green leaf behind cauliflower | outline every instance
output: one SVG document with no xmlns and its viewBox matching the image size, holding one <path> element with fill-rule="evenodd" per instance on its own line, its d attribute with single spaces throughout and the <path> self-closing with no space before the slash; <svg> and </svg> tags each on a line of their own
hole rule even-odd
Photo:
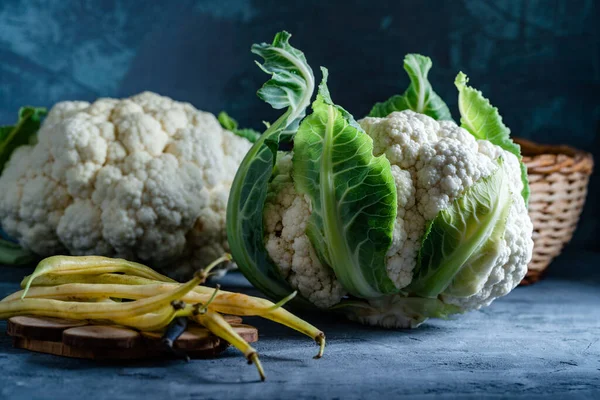
<svg viewBox="0 0 600 400">
<path fill-rule="evenodd" d="M 427 78 L 428 73 L 432 66 L 431 58 L 417 54 L 407 54 L 404 60 L 404 68 L 408 74 L 411 82 L 409 86 L 402 95 L 395 95 L 384 102 L 376 103 L 368 115 L 371 117 L 385 117 L 391 113 L 397 111 L 410 110 L 427 115 L 437 120 L 452 120 L 451 112 L 445 103 L 438 94 L 434 92 L 430 83 Z"/>
<path fill-rule="evenodd" d="M 494 144 L 515 155 L 520 160 L 521 175 L 521 179 L 523 183 L 522 195 L 527 205 L 530 193 L 526 167 L 522 161 L 520 146 L 512 141 L 510 137 L 510 130 L 503 122 L 497 108 L 491 105 L 488 99 L 483 96 L 481 92 L 467 85 L 468 81 L 468 77 L 460 71 L 455 80 L 455 84 L 459 92 L 459 98 L 458 103 L 461 116 L 461 127 L 465 129 L 478 139 L 487 140 Z"/>
<path fill-rule="evenodd" d="M 221 111 L 218 115 L 218 120 L 222 127 L 228 130 L 241 137 L 248 139 L 250 142 L 255 143 L 258 139 L 262 133 L 250 128 L 238 128 L 238 122 L 227 114 L 225 111 Z"/>
<path fill-rule="evenodd" d="M 0 171 L 1 173 L 6 163 L 9 159 L 12 153 L 17 147 L 31 143 L 40 127 L 43 118 L 47 112 L 45 108 L 27 106 L 29 107 L 22 107 L 19 111 L 17 123 L 13 126 L 4 126 L 0 127 Z"/>
<path fill-rule="evenodd" d="M 44 107 L 22 107 L 19 111 L 17 124 L 13 125 L 0 127 L 0 174 L 13 152 L 18 146 L 29 144 L 34 141 L 42 121 L 47 112 Z M 0 240 L 0 264 L 13 265 L 29 263 L 37 258 L 34 254 L 22 248 L 17 244 L 4 240 Z"/>
<path fill-rule="evenodd" d="M 1 239 L 0 240 L 0 265 L 18 265 L 27 264 L 36 260 L 38 257 L 34 254 L 22 248 L 22 247 L 15 243 Z"/>
</svg>

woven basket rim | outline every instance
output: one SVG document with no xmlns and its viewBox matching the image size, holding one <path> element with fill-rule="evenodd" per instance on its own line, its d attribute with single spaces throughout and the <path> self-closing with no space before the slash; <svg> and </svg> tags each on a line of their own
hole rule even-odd
<svg viewBox="0 0 600 400">
<path fill-rule="evenodd" d="M 545 175 L 558 172 L 563 173 L 582 173 L 590 176 L 593 170 L 594 162 L 592 154 L 568 145 L 556 145 L 542 144 L 521 138 L 514 138 L 514 141 L 521 146 L 521 151 L 528 169 L 528 173 L 533 174 L 541 174 Z"/>
</svg>

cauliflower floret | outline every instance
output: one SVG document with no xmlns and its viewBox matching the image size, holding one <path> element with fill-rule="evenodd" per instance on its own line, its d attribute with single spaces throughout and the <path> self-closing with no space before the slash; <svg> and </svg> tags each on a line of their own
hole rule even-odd
<svg viewBox="0 0 600 400">
<path fill-rule="evenodd" d="M 410 174 L 416 193 L 415 202 L 405 206 L 398 202 L 398 215 L 404 214 L 404 229 L 406 233 L 404 243 L 398 244 L 400 248 L 415 249 L 412 256 L 403 257 L 401 262 L 397 261 L 395 254 L 388 258 L 388 274 L 398 288 L 404 288 L 412 279 L 412 271 L 416 265 L 418 248 L 427 222 L 431 220 L 442 210 L 447 208 L 471 186 L 481 179 L 490 175 L 498 168 L 497 159 L 502 157 L 509 176 L 520 177 L 519 161 L 514 155 L 486 140 L 477 140 L 468 132 L 451 121 L 438 122 L 428 116 L 408 110 L 392 113 L 385 118 L 366 118 L 358 122 L 374 140 L 374 155 L 385 154 L 392 164 L 401 168 Z M 494 298 L 502 296 L 514 288 L 525 275 L 533 244 L 531 237 L 532 227 L 524 202 L 520 194 L 523 186 L 520 179 L 509 179 L 512 200 L 503 241 L 498 247 L 498 253 L 486 285 L 480 292 L 466 299 L 447 296 L 445 302 L 458 305 L 466 310 L 488 305 Z"/>
<path fill-rule="evenodd" d="M 483 178 L 491 175 L 498 167 L 497 159 L 501 156 L 510 177 L 520 177 L 519 161 L 514 155 L 485 140 L 477 140 L 468 132 L 451 121 L 436 121 L 428 116 L 407 110 L 393 113 L 385 118 L 365 118 L 357 122 L 373 140 L 374 156 L 385 155 L 390 162 L 397 193 L 398 207 L 392 242 L 387 255 L 387 274 L 399 290 L 411 283 L 426 224 L 464 194 L 467 189 Z M 304 231 L 310 212 L 308 201 L 294 190 L 291 174 L 291 153 L 278 158 L 279 175 L 273 180 L 265 209 L 265 222 L 267 250 L 289 282 L 311 301 L 311 296 L 320 296 L 323 286 L 319 279 L 327 276 L 327 289 L 340 286 L 329 268 L 319 263 Z M 442 299 L 445 304 L 458 306 L 465 311 L 484 306 L 513 289 L 524 276 L 531 256 L 533 244 L 531 237 L 532 227 L 521 192 L 523 186 L 520 179 L 508 179 L 512 199 L 504 236 L 496 248 L 489 276 L 483 288 L 471 297 L 461 298 L 445 295 Z M 320 277 L 307 286 L 294 282 L 295 242 L 302 251 L 300 256 L 304 258 L 311 275 Z M 326 304 L 331 305 L 340 300 L 344 293 L 341 287 L 335 296 L 329 296 Z M 396 326 L 413 326 L 423 320 L 402 320 L 398 319 Z M 370 304 L 377 309 L 382 308 L 382 300 Z M 364 319 L 379 321 L 380 315 Z M 388 320 L 398 313 L 390 311 Z M 396 300 L 393 308 L 402 307 Z"/>
<path fill-rule="evenodd" d="M 391 280 L 399 287 L 405 287 L 411 282 L 413 265 L 419 250 L 419 236 L 418 231 L 414 226 L 414 221 L 422 218 L 419 214 L 415 213 L 415 192 L 410 173 L 406 170 L 402 170 L 396 165 L 392 165 L 391 167 L 396 186 L 398 207 L 391 246 L 387 254 L 387 273 Z"/>
<path fill-rule="evenodd" d="M 491 272 L 483 288 L 477 293 L 467 298 L 461 298 L 450 296 L 442 296 L 445 303 L 457 305 L 463 310 L 468 311 L 487 306 L 495 299 L 506 295 L 520 283 L 527 271 L 527 266 L 532 256 L 533 245 L 532 236 L 533 226 L 524 203 L 520 194 L 523 187 L 522 181 L 518 179 L 510 179 L 512 202 L 507 219 L 504 237 L 497 250 L 498 254 Z M 494 157 L 501 156 L 506 160 L 504 166 L 509 172 L 509 176 L 520 176 L 520 166 L 517 157 L 493 145 L 494 151 L 487 153 Z M 480 147 L 491 149 L 488 142 L 480 141 Z"/>
<path fill-rule="evenodd" d="M 188 103 L 184 104 L 148 91 L 126 99 L 99 99 L 92 104 L 85 102 L 61 102 L 53 107 L 38 132 L 38 143 L 33 146 L 22 146 L 14 152 L 0 179 L 0 221 L 4 230 L 24 247 L 42 256 L 63 253 L 78 255 L 92 254 L 122 257 L 147 263 L 176 278 L 184 278 L 228 249 L 225 228 L 225 213 L 229 189 L 238 166 L 252 144 L 221 127 L 214 115 L 196 109 Z"/>
<path fill-rule="evenodd" d="M 426 222 L 432 220 L 441 210 L 445 209 L 479 179 L 489 175 L 497 168 L 496 162 L 486 155 L 478 152 L 478 144 L 474 137 L 466 131 L 450 121 L 438 122 L 428 116 L 410 111 L 393 112 L 387 118 L 365 118 L 359 122 L 365 131 L 374 139 L 374 155 L 378 156 L 384 154 L 395 168 L 400 169 L 410 177 L 403 185 L 404 191 L 412 193 L 415 200 L 404 204 L 398 202 L 398 219 L 396 223 L 393 248 L 400 248 L 398 253 L 389 252 L 387 264 L 388 275 L 399 289 L 405 287 L 412 281 L 412 272 L 415 267 L 421 239 L 424 233 Z M 400 238 L 396 237 L 397 232 L 403 232 Z"/>
<path fill-rule="evenodd" d="M 338 303 L 345 294 L 344 289 L 335 277 L 333 271 L 321 263 L 305 232 L 310 212 L 308 200 L 303 196 L 298 195 L 293 186 L 290 175 L 292 161 L 291 154 L 284 155 L 280 154 L 277 163 L 279 174 L 271 182 L 264 212 L 264 221 L 266 237 L 265 246 L 269 255 L 293 288 L 298 290 L 300 294 L 319 307 L 326 308 Z"/>
</svg>

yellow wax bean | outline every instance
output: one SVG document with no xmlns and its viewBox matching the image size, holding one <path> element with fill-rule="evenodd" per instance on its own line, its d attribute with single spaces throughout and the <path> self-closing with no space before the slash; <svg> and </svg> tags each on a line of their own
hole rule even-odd
<svg viewBox="0 0 600 400">
<path fill-rule="evenodd" d="M 266 379 L 264 372 L 257 353 L 255 349 L 241 337 L 221 315 L 215 312 L 208 310 L 201 313 L 195 313 L 192 317 L 194 320 L 207 328 L 214 334 L 225 340 L 242 352 L 250 363 L 254 363 L 256 366 L 262 381 Z"/>
<path fill-rule="evenodd" d="M 166 282 L 174 282 L 174 281 L 144 265 L 122 259 L 116 259 L 98 256 L 53 256 L 40 261 L 33 273 L 29 278 L 25 286 L 25 290 L 23 296 L 25 296 L 33 280 L 38 277 L 48 273 L 59 274 L 98 274 L 110 272 L 119 272 L 128 274 Z"/>
<path fill-rule="evenodd" d="M 135 317 L 123 319 L 112 319 L 112 322 L 137 329 L 141 331 L 155 331 L 163 329 L 171 323 L 175 318 L 182 317 L 190 317 L 193 311 L 193 306 L 187 305 L 180 309 L 176 309 L 172 304 L 154 313 L 150 313 Z"/>
<path fill-rule="evenodd" d="M 0 302 L 0 319 L 5 319 L 13 316 L 26 314 L 76 319 L 108 319 L 133 317 L 154 311 L 159 308 L 168 304 L 172 301 L 182 297 L 196 286 L 201 279 L 199 276 L 186 283 L 178 286 L 175 290 L 127 303 L 112 303 L 74 302 L 49 299 L 31 298 Z"/>
<path fill-rule="evenodd" d="M 170 290 L 177 285 L 172 283 L 161 283 L 145 278 L 113 274 L 103 274 L 96 276 L 89 276 L 77 275 L 86 282 L 93 282 L 98 284 L 67 284 L 51 287 L 39 287 L 30 289 L 30 295 L 34 297 L 56 297 L 87 293 L 91 296 L 102 296 L 132 299 L 146 298 L 154 294 Z M 210 305 L 209 309 L 225 314 L 244 316 L 259 316 L 287 326 L 304 334 L 316 341 L 320 348 L 316 358 L 320 358 L 323 354 L 325 345 L 325 337 L 322 331 L 286 310 L 282 308 L 276 308 L 274 303 L 265 299 L 221 290 Z M 202 286 L 196 286 L 193 291 L 183 296 L 182 300 L 188 303 L 202 303 L 207 301 L 214 289 Z M 18 298 L 20 294 L 13 294 L 4 300 Z M 75 278 L 76 276 L 67 277 L 59 282 L 69 282 L 68 278 Z M 54 278 L 51 282 L 58 282 Z"/>
</svg>

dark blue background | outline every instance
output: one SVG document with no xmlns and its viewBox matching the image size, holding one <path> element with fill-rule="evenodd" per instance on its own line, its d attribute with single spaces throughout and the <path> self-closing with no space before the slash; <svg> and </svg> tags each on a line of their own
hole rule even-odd
<svg viewBox="0 0 600 400">
<path fill-rule="evenodd" d="M 267 77 L 255 66 L 249 48 L 254 41 L 270 41 L 276 31 L 285 29 L 293 33 L 292 44 L 304 50 L 313 68 L 323 65 L 329 68 L 332 97 L 359 118 L 367 112 L 372 104 L 404 89 L 408 82 L 401 64 L 406 52 L 417 52 L 431 56 L 435 64 L 430 77 L 437 92 L 456 110 L 456 91 L 452 82 L 459 69 L 470 75 L 472 85 L 482 90 L 498 108 L 515 135 L 549 143 L 567 143 L 600 154 L 600 6 L 592 0 L 408 0 L 388 2 L 369 0 L 339 1 L 245 1 L 241 0 L 173 1 L 26 1 L 2 0 L 0 7 L 0 125 L 12 122 L 19 106 L 26 104 L 50 106 L 57 101 L 71 99 L 93 100 L 102 96 L 128 96 L 144 90 L 152 90 L 213 112 L 226 109 L 243 124 L 259 128 L 262 120 L 271 120 L 275 114 L 254 95 Z M 584 217 L 570 249 L 596 249 L 600 242 L 597 237 L 599 186 L 596 173 Z"/>
</svg>

